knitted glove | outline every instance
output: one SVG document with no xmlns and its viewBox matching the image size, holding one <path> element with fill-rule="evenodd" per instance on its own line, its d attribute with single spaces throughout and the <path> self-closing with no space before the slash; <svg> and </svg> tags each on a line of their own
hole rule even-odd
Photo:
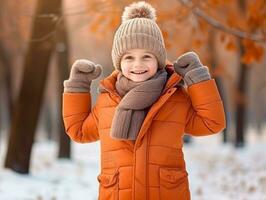
<svg viewBox="0 0 266 200">
<path fill-rule="evenodd" d="M 207 80 L 211 79 L 209 72 L 207 67 L 202 65 L 198 56 L 195 52 L 188 52 L 178 57 L 178 58 L 174 63 L 174 68 L 176 73 L 180 74 L 183 78 L 184 82 L 189 86 L 196 83 Z"/>
<path fill-rule="evenodd" d="M 64 92 L 76 93 L 81 92 L 89 92 L 90 90 L 91 81 L 95 79 L 101 75 L 102 70 L 101 66 L 97 64 L 97 65 L 90 61 L 85 59 L 82 59 L 75 61 L 73 65 L 72 66 L 69 79 L 64 81 Z"/>
</svg>

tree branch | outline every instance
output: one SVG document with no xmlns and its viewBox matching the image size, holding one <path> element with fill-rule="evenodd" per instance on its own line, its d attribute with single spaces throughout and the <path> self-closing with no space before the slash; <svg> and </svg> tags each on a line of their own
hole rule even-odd
<svg viewBox="0 0 266 200">
<path fill-rule="evenodd" d="M 265 43 L 266 42 L 266 38 L 262 38 L 264 37 L 258 35 L 252 34 L 245 32 L 232 28 L 227 27 L 222 24 L 218 21 L 209 16 L 203 11 L 199 8 L 192 4 L 190 0 L 179 0 L 182 4 L 191 9 L 192 13 L 206 21 L 207 23 L 216 28 L 230 34 L 243 39 L 247 39 L 252 40 L 257 42 L 261 42 Z"/>
</svg>

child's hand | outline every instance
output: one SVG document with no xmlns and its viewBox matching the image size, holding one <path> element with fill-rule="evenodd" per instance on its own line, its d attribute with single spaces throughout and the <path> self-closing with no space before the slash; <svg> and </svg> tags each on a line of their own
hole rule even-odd
<svg viewBox="0 0 266 200">
<path fill-rule="evenodd" d="M 174 68 L 176 73 L 180 74 L 183 78 L 185 82 L 188 86 L 202 81 L 211 79 L 210 75 L 208 71 L 208 68 L 202 65 L 198 56 L 195 52 L 188 52 L 178 57 L 178 58 L 174 63 Z"/>
<path fill-rule="evenodd" d="M 102 71 L 102 70 L 101 66 L 90 61 L 85 59 L 81 59 L 76 61 L 75 61 L 71 69 L 70 76 L 68 80 L 64 81 L 64 92 L 89 92 L 90 90 L 91 81 L 97 78 L 101 75 Z"/>
</svg>

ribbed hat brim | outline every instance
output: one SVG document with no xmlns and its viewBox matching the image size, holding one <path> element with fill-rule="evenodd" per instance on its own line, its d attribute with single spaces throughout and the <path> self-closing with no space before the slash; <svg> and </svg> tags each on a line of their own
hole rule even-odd
<svg viewBox="0 0 266 200">
<path fill-rule="evenodd" d="M 112 57 L 114 66 L 118 69 L 120 69 L 120 62 L 123 55 L 124 54 L 125 54 L 127 50 L 134 49 L 146 49 L 155 55 L 159 63 L 159 68 L 163 68 L 165 66 L 166 56 L 166 52 L 163 44 L 158 40 L 154 37 L 151 36 L 144 33 L 133 33 L 133 34 L 122 36 L 124 37 L 116 38 L 114 41 L 112 53 Z"/>
</svg>

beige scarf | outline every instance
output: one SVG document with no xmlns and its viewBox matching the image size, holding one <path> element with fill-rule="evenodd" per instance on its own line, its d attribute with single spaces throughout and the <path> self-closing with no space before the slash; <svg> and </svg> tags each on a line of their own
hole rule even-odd
<svg viewBox="0 0 266 200">
<path fill-rule="evenodd" d="M 135 82 L 128 79 L 120 73 L 118 74 L 117 78 L 116 87 L 117 91 L 122 98 L 116 109 L 112 123 L 111 130 L 110 134 L 112 138 L 123 140 L 136 140 L 142 124 L 149 108 L 160 96 L 166 82 L 167 78 L 167 72 L 164 70 L 160 70 L 151 78 L 144 82 Z"/>
</svg>

